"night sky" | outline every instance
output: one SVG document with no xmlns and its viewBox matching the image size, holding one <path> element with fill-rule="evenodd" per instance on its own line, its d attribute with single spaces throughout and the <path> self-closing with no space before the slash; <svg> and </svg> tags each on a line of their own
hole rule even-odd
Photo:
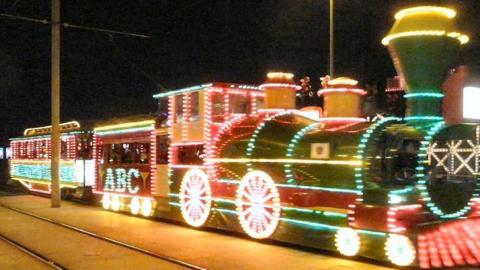
<svg viewBox="0 0 480 270">
<path fill-rule="evenodd" d="M 62 121 L 98 119 L 153 112 L 157 107 L 152 95 L 159 92 L 214 81 L 258 84 L 263 81 L 268 71 L 277 70 L 293 72 L 297 79 L 307 75 L 311 77 L 313 86 L 318 88 L 318 78 L 326 74 L 328 67 L 328 0 L 188 0 L 136 0 L 63 0 L 62 5 L 62 21 L 68 23 L 152 35 L 150 40 L 68 28 L 62 28 L 62 105 Z M 396 74 L 386 49 L 379 42 L 393 24 L 393 14 L 400 8 L 414 4 L 430 3 L 445 4 L 457 8 L 460 28 L 473 38 L 463 52 L 464 63 L 477 66 L 480 60 L 480 47 L 476 29 L 480 29 L 480 4 L 479 0 L 453 1 L 346 0 L 335 0 L 335 74 L 357 78 L 362 84 L 376 84 L 382 89 L 386 78 Z M 50 124 L 50 26 L 0 17 L 0 144 L 7 143 L 9 137 L 20 135 L 24 128 Z M 50 20 L 50 0 L 0 0 L 0 12 Z"/>
</svg>

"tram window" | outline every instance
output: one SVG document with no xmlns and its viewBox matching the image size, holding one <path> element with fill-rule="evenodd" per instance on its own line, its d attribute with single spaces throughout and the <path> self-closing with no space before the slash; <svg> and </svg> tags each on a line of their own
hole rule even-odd
<svg viewBox="0 0 480 270">
<path fill-rule="evenodd" d="M 138 144 L 136 149 L 137 151 L 137 155 L 139 163 L 143 164 L 147 164 L 149 162 L 150 158 L 150 144 L 146 143 L 141 143 L 143 144 Z"/>
<path fill-rule="evenodd" d="M 163 135 L 161 136 L 157 136 L 157 164 L 168 164 L 168 154 L 169 140 L 167 135 Z"/>
<path fill-rule="evenodd" d="M 26 141 L 22 141 L 21 143 L 20 141 L 20 158 L 28 158 L 27 151 L 27 143 Z"/>
<path fill-rule="evenodd" d="M 183 95 L 176 95 L 174 101 L 174 111 L 175 109 L 174 118 L 174 123 L 177 123 L 182 121 L 183 117 Z"/>
<path fill-rule="evenodd" d="M 220 93 L 213 93 L 211 97 L 212 105 L 212 120 L 215 122 L 223 122 L 224 120 L 224 98 L 222 94 Z"/>
<path fill-rule="evenodd" d="M 256 97 L 256 106 L 257 110 L 259 110 L 264 108 L 264 98 L 262 97 Z"/>
<path fill-rule="evenodd" d="M 78 141 L 76 143 L 77 147 L 76 152 L 76 156 L 83 159 L 91 159 L 92 157 L 92 150 L 91 152 L 92 147 L 92 143 L 91 136 L 87 136 L 83 135 L 82 136 L 78 136 L 76 140 Z"/>
<path fill-rule="evenodd" d="M 191 108 L 191 118 L 193 121 L 198 120 L 199 116 L 199 93 L 197 92 L 195 92 L 190 94 Z"/>
<path fill-rule="evenodd" d="M 44 140 L 42 140 L 38 142 L 39 144 L 39 152 L 37 153 L 37 157 L 41 159 L 47 159 L 48 157 L 48 151 L 47 142 Z"/>
<path fill-rule="evenodd" d="M 68 153 L 67 143 L 62 137 L 61 142 L 61 159 L 68 159 L 67 153 Z"/>
<path fill-rule="evenodd" d="M 397 183 L 404 184 L 402 183 L 408 184 L 414 182 L 416 179 L 417 155 L 420 147 L 420 142 L 416 140 L 404 140 L 399 150 L 398 154 L 395 158 L 394 167 L 394 181 Z"/>
<path fill-rule="evenodd" d="M 230 113 L 234 113 L 245 114 L 249 112 L 249 98 L 248 96 L 238 95 L 230 95 L 229 100 L 229 107 Z"/>
<path fill-rule="evenodd" d="M 117 164 L 129 164 L 134 163 L 147 164 L 149 161 L 150 151 L 148 143 L 121 143 L 117 144 L 108 144 L 104 146 L 103 157 L 104 163 Z"/>
<path fill-rule="evenodd" d="M 182 146 L 178 147 L 178 163 L 181 164 L 202 164 L 203 160 L 202 161 L 203 153 L 203 146 L 201 145 L 192 145 L 190 146 Z"/>
</svg>

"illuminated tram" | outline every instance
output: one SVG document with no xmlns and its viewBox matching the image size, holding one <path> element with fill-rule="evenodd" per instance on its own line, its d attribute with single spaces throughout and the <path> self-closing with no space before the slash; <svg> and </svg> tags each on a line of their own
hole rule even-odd
<svg viewBox="0 0 480 270">
<path fill-rule="evenodd" d="M 256 86 L 227 83 L 211 83 L 158 94 L 154 96 L 161 104 L 168 104 L 168 117 L 147 116 L 116 119 L 96 125 L 93 132 L 94 179 L 92 186 L 97 199 L 105 209 L 178 220 L 195 227 L 208 227 L 244 233 L 255 239 L 270 239 L 318 248 L 337 251 L 346 256 L 362 256 L 390 262 L 398 266 L 417 266 L 424 269 L 480 265 L 480 113 L 474 100 L 480 99 L 480 88 L 466 86 L 459 71 L 448 74 L 461 45 L 468 42 L 468 37 L 457 31 L 453 22 L 456 12 L 449 8 L 426 6 L 402 10 L 395 15 L 396 22 L 391 31 L 381 42 L 389 48 L 397 71 L 405 82 L 406 116 L 379 116 L 372 120 L 361 117 L 361 99 L 366 93 L 355 80 L 343 77 L 324 81 L 324 88 L 317 93 L 324 97 L 324 108 L 310 107 L 298 109 L 296 105 L 297 86 L 291 73 L 270 72 L 264 85 Z"/>
<path fill-rule="evenodd" d="M 10 161 L 10 175 L 12 179 L 16 180 L 29 190 L 35 192 L 49 194 L 51 185 L 50 165 L 51 153 L 51 142 L 50 138 L 51 126 L 29 128 L 24 131 L 24 137 L 12 138 L 10 143 L 12 150 L 12 158 Z M 88 187 L 93 184 L 94 174 L 94 163 L 92 155 L 92 130 L 88 127 L 82 127 L 78 121 L 73 121 L 60 124 L 61 138 L 60 185 L 64 196 L 74 191 L 78 188 Z"/>
</svg>

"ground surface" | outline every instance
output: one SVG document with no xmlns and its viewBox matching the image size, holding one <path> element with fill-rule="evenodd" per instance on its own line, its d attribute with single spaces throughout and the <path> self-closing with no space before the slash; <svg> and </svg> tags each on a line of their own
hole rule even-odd
<svg viewBox="0 0 480 270">
<path fill-rule="evenodd" d="M 0 269 L 19 270 L 25 269 L 34 270 L 42 270 L 46 269 L 48 270 L 52 268 L 19 250 L 15 247 L 11 245 L 4 241 L 0 240 Z M 28 268 L 25 267 L 28 266 Z"/>
<path fill-rule="evenodd" d="M 389 268 L 365 262 L 355 261 L 327 255 L 314 251 L 309 251 L 277 245 L 262 243 L 239 237 L 220 233 L 197 230 L 182 226 L 105 211 L 99 208 L 63 201 L 61 209 L 52 209 L 48 199 L 27 195 L 0 197 L 0 204 L 21 209 L 63 223 L 79 227 L 86 230 L 140 247 L 158 254 L 167 256 L 209 269 L 299 269 L 338 270 L 359 269 L 380 270 Z M 0 207 L 0 233 L 5 235 L 39 253 L 52 259 L 69 269 L 180 269 L 180 266 L 141 254 L 41 221 Z M 19 258 L 24 254 L 18 255 L 8 244 L 0 243 L 0 269 L 49 269 L 29 267 L 28 257 L 17 261 L 15 255 Z"/>
</svg>

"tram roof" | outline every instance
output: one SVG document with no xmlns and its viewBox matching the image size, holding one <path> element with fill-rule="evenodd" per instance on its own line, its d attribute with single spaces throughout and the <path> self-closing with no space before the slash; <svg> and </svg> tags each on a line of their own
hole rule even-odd
<svg viewBox="0 0 480 270">
<path fill-rule="evenodd" d="M 258 91 L 262 91 L 258 86 L 241 84 L 231 83 L 222 83 L 216 82 L 214 83 L 210 83 L 198 85 L 193 86 L 164 92 L 153 95 L 154 98 L 159 99 L 167 97 L 174 96 L 186 93 L 196 92 L 204 90 L 211 87 L 227 88 L 236 89 L 247 90 Z"/>
</svg>

